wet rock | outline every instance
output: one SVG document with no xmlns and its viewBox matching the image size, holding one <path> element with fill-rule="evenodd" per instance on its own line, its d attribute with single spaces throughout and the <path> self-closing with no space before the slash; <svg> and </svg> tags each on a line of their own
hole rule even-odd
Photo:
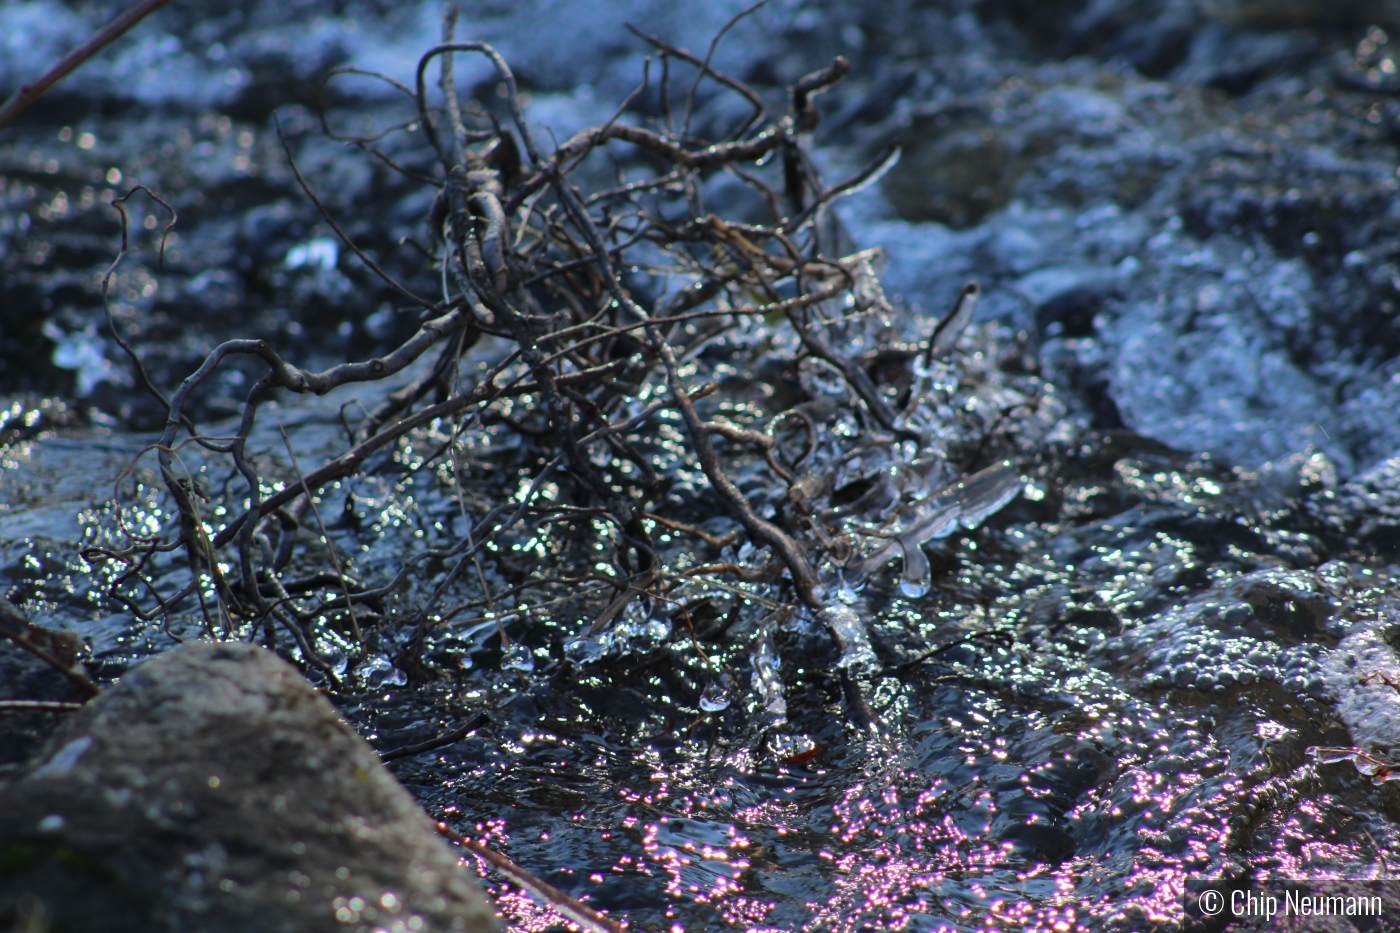
<svg viewBox="0 0 1400 933">
<path fill-rule="evenodd" d="M 1224 22 L 1255 24 L 1352 22 L 1400 24 L 1400 3 L 1395 0 L 1200 0 L 1201 7 L 1210 15 Z"/>
<path fill-rule="evenodd" d="M 1305 32 L 1275 32 L 1259 33 L 1232 29 L 1222 24 L 1214 24 L 1202 30 L 1194 37 L 1187 60 L 1173 73 L 1177 80 L 1214 87 L 1235 93 L 1244 93 L 1266 76 L 1293 69 L 1306 62 L 1318 52 L 1319 44 L 1315 37 Z"/>
<path fill-rule="evenodd" d="M 1040 159 L 1066 146 L 1093 147 L 1112 138 L 1126 116 L 1119 100 L 1087 88 L 1056 87 L 1034 96 L 1013 93 L 979 101 L 958 102 L 920 115 L 894 135 L 904 146 L 904 159 L 886 176 L 885 187 L 901 218 L 917 222 L 936 221 L 958 230 L 974 225 L 1010 202 L 1020 179 Z"/>
<path fill-rule="evenodd" d="M 1033 0 L 984 0 L 979 7 L 979 17 L 990 27 L 1014 28 L 1030 49 L 1059 56 L 1092 52 L 1107 58 L 1118 54 L 1146 73 L 1159 74 L 1169 70 L 1184 54 L 1192 31 L 1203 17 L 1194 0 L 1061 0 L 1052 3 Z"/>
<path fill-rule="evenodd" d="M 1160 76 L 1167 74 L 1187 53 L 1193 37 L 1200 24 L 1200 12 L 1196 4 L 1185 0 L 1161 0 L 1154 4 L 1142 4 L 1156 9 L 1148 15 L 1139 15 L 1134 3 L 1093 3 L 1076 19 L 1081 26 L 1082 43 L 1096 42 L 1100 58 L 1121 57 L 1145 75 Z M 1105 28 L 1122 30 L 1104 39 Z M 1090 14 L 1102 10 L 1098 17 L 1090 18 Z"/>
<path fill-rule="evenodd" d="M 1009 828 L 1005 836 L 1016 849 L 1023 851 L 1039 862 L 1058 865 L 1074 854 L 1075 846 L 1073 838 L 1063 830 L 1056 827 L 1034 824 L 1018 824 Z"/>
<path fill-rule="evenodd" d="M 993 125 L 986 115 L 976 110 L 952 111 L 934 114 L 919 121 L 901 135 L 905 150 L 904 158 L 885 180 L 892 203 L 899 205 L 899 215 L 913 222 L 936 221 L 958 230 L 972 225 L 1009 202 L 1015 182 L 1026 169 L 1015 143 Z"/>
<path fill-rule="evenodd" d="M 334 711 L 292 667 L 268 652 L 245 644 L 190 644 L 138 667 L 72 719 L 39 758 L 5 786 L 0 818 L 0 920 L 40 916 L 56 928 L 111 931 L 165 929 L 305 931 L 325 929 L 496 930 L 495 913 L 413 800 Z"/>
<path fill-rule="evenodd" d="M 1322 492 L 1309 503 L 1310 509 L 1335 530 L 1348 534 L 1359 542 L 1388 556 L 1400 547 L 1400 457 L 1392 457 L 1359 474 L 1339 488 Z"/>
<path fill-rule="evenodd" d="M 1400 3 L 1357 0 L 1329 3 L 1322 0 L 1084 0 L 1037 2 L 1031 0 L 984 0 L 978 7 L 979 20 L 1007 48 L 1034 55 L 1061 57 L 1088 54 L 1102 60 L 1118 59 L 1129 63 L 1141 74 L 1215 86 L 1239 94 L 1269 74 L 1290 69 L 1316 55 L 1320 45 L 1317 35 L 1307 28 L 1370 24 L 1393 25 L 1400 21 Z"/>
<path fill-rule="evenodd" d="M 979 314 L 1027 331 L 1039 344 L 1041 363 L 1074 414 L 1098 428 L 1129 428 L 1183 450 L 1206 450 L 1231 463 L 1253 467 L 1312 448 L 1326 452 L 1342 479 L 1394 453 L 1400 440 L 1388 413 L 1397 400 L 1397 291 L 1394 145 L 1384 101 L 1369 93 L 1334 90 L 1334 76 L 1313 58 L 1258 66 L 1248 103 L 1180 83 L 1155 83 L 1081 60 L 999 72 L 998 82 L 908 106 L 907 128 L 887 131 L 906 142 L 906 159 L 882 180 L 885 206 L 847 206 L 847 223 L 858 241 L 891 243 L 886 289 L 934 311 L 949 305 L 952 284 L 974 275 L 985 289 Z M 1205 55 L 1200 62 L 1242 68 L 1247 55 Z M 1217 24 L 1197 33 L 1195 42 L 1238 35 Z M 1272 42 L 1292 34 L 1258 34 Z M 1216 82 L 1202 71 L 1191 81 Z"/>
<path fill-rule="evenodd" d="M 1337 713 L 1347 726 L 1352 739 L 1357 745 L 1369 750 L 1393 750 L 1400 746 L 1400 690 L 1385 682 L 1400 684 L 1400 664 L 1393 642 L 1393 629 L 1367 627 L 1346 637 L 1329 656 L 1324 667 L 1324 675 L 1331 690 L 1337 698 Z"/>
</svg>

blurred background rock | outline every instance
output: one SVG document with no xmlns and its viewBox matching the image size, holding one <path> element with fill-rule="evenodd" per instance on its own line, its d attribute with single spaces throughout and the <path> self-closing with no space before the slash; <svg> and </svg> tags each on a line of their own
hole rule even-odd
<svg viewBox="0 0 1400 933">
<path fill-rule="evenodd" d="M 1400 81 L 1386 28 L 1400 27 L 1400 3 L 1293 0 L 903 0 L 882 4 L 775 0 L 729 32 L 715 62 L 779 101 L 786 83 L 839 53 L 853 60 L 853 79 L 825 98 L 818 157 L 834 173 L 894 138 L 906 155 L 873 196 L 849 200 L 840 213 L 857 242 L 889 248 L 888 287 L 919 311 L 941 314 L 967 276 L 987 286 L 980 313 L 1023 329 L 1085 423 L 1131 430 L 1248 466 L 1316 447 L 1346 476 L 1400 449 L 1400 426 L 1388 415 L 1400 401 L 1400 212 L 1395 203 Z M 425 293 L 438 287 L 423 245 L 430 190 L 322 133 L 316 110 L 320 79 L 331 66 L 354 63 L 409 82 L 418 54 L 437 39 L 441 5 L 346 2 L 172 4 L 69 77 L 0 138 L 0 396 L 25 413 L 36 396 L 61 397 L 86 418 L 147 429 L 161 414 L 135 383 L 104 322 L 99 284 L 119 248 L 119 225 L 109 202 L 137 182 L 153 187 L 180 212 L 163 269 L 156 266 L 165 213 L 150 200 L 132 200 L 133 252 L 114 279 L 112 312 L 161 385 L 171 387 L 221 338 L 264 336 L 305 366 L 365 355 L 405 337 L 418 321 L 342 247 L 291 178 L 272 118 L 277 113 L 306 176 L 344 227 L 379 262 Z M 674 4 L 629 0 L 586 5 L 540 1 L 472 4 L 457 34 L 495 43 L 518 70 L 533 117 L 560 138 L 601 119 L 637 84 L 646 48 L 623 23 L 699 52 L 740 3 Z M 0 94 L 35 76 L 122 8 L 120 4 L 33 1 L 0 7 Z M 362 132 L 410 117 L 405 100 L 383 84 L 351 76 L 332 83 L 324 100 L 338 132 Z M 201 417 L 233 412 L 256 371 L 231 367 L 203 398 Z M 706 85 L 693 130 L 718 134 L 744 107 Z M 463 59 L 458 83 L 488 109 L 501 103 L 482 61 Z M 718 178 L 705 195 L 715 211 L 744 211 L 737 187 Z M 410 133 L 389 148 L 410 164 L 423 163 L 421 139 Z M 630 119 L 659 112 L 654 92 Z"/>
</svg>

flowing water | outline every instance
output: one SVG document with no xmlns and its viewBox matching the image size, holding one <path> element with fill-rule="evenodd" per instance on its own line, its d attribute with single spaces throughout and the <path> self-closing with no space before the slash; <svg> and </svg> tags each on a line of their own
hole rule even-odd
<svg viewBox="0 0 1400 933">
<path fill-rule="evenodd" d="M 712 590 L 691 602 L 691 625 L 655 605 L 637 606 L 585 651 L 578 619 L 562 614 L 523 621 L 529 607 L 514 605 L 504 652 L 495 621 L 448 624 L 430 651 L 457 669 L 453 678 L 414 688 L 393 662 L 405 633 L 383 619 L 375 627 L 378 649 L 341 701 L 347 718 L 381 749 L 424 741 L 484 709 L 491 722 L 460 743 L 396 762 L 393 768 L 432 814 L 493 841 L 519 863 L 639 929 L 1173 929 L 1185 922 L 1183 890 L 1188 877 L 1384 878 L 1396 839 L 1394 789 L 1372 784 L 1348 762 L 1317 764 L 1309 746 L 1363 746 L 1382 755 L 1400 742 L 1400 693 L 1365 674 L 1400 674 L 1391 645 L 1400 574 L 1385 562 L 1393 547 L 1376 508 L 1400 495 L 1394 463 L 1338 485 L 1319 454 L 1249 472 L 1178 454 L 1136 436 L 1085 433 L 1050 443 L 1026 470 L 1024 494 L 979 524 L 923 543 L 927 593 L 909 592 L 907 544 L 887 561 L 867 558 L 822 620 L 761 606 L 763 589 Z M 3 532 L 7 584 L 38 622 L 74 629 L 91 644 L 97 673 L 110 679 L 141 657 L 173 644 L 159 620 L 143 625 L 112 609 L 69 541 L 111 533 L 117 520 L 107 484 L 92 486 L 97 469 L 116 477 L 144 439 L 43 426 L 26 440 L 19 431 L 5 447 Z M 412 444 L 352 486 L 357 521 L 331 530 L 364 579 L 432 536 L 451 504 L 415 473 Z M 341 442 L 331 403 L 315 400 L 276 411 L 305 457 Z M 138 467 L 121 514 L 129 527 L 159 527 L 158 499 Z M 558 918 L 499 883 L 493 891 L 518 930 L 549 930 Z M 879 722 L 869 731 L 851 724 L 840 671 L 858 678 Z M 524 532 L 488 572 L 516 573 L 547 540 Z M 173 633 L 198 638 L 200 615 L 185 613 Z M 322 497 L 322 512 L 344 513 L 343 491 Z M 737 598 L 746 602 L 734 624 L 716 631 Z M 925 492 L 919 516 L 941 500 Z"/>
<path fill-rule="evenodd" d="M 823 429 L 820 515 L 852 539 L 851 560 L 822 568 L 823 613 L 795 610 L 778 585 L 694 582 L 671 604 L 635 598 L 591 635 L 606 583 L 565 581 L 474 606 L 574 557 L 583 538 L 546 523 L 518 527 L 444 598 L 428 655 L 442 679 L 411 683 L 402 654 L 442 568 L 426 551 L 457 543 L 468 519 L 529 487 L 540 466 L 514 432 L 475 422 L 462 433 L 465 474 L 431 458 L 453 426 L 431 425 L 324 492 L 319 515 L 357 585 L 387 584 L 413 554 L 422 566 L 361 618 L 373 649 L 361 664 L 349 631 L 328 632 L 320 645 L 347 720 L 381 750 L 424 742 L 485 711 L 490 721 L 464 740 L 391 765 L 431 814 L 490 842 L 551 883 L 644 930 L 1174 930 L 1191 928 L 1191 880 L 1394 878 L 1400 802 L 1387 765 L 1400 750 L 1400 585 L 1400 460 L 1395 460 L 1395 110 L 1373 92 L 1333 81 L 1330 42 L 1361 63 L 1385 60 L 1389 40 L 1366 33 L 1260 33 L 1199 22 L 1182 61 L 1157 68 L 1120 34 L 1112 47 L 1154 78 L 1086 59 L 1025 63 L 997 44 L 994 18 L 953 2 L 903 17 L 893 32 L 836 3 L 805 16 L 790 3 L 721 53 L 724 68 L 762 59 L 776 87 L 830 51 L 857 57 L 856 80 L 832 108 L 819 160 L 842 166 L 894 132 L 906 134 L 906 161 L 845 218 L 860 246 L 886 245 L 900 328 L 918 337 L 970 274 L 984 283 L 983 315 L 952 361 L 919 368 L 911 423 L 930 436 L 931 449 L 858 448 L 860 423 L 840 412 Z M 282 14 L 260 7 L 167 31 L 96 70 L 28 136 L 0 145 L 4 407 L 0 407 L 0 585 L 39 623 L 79 633 L 105 681 L 180 639 L 230 634 L 215 610 L 140 623 L 105 595 L 117 572 L 85 563 L 79 549 L 161 530 L 170 517 L 153 465 L 150 404 L 132 385 L 102 330 L 97 285 L 115 253 L 115 228 L 102 210 L 119 183 L 160 177 L 185 218 L 162 271 L 149 247 L 118 280 L 115 311 L 165 384 L 184 376 L 216 338 L 264 334 L 302 363 L 364 355 L 410 326 L 366 287 L 291 184 L 266 115 L 323 64 L 347 57 L 402 73 L 436 34 L 436 9 L 401 15 L 378 37 L 351 13 L 317 19 L 304 45 L 288 46 Z M 636 79 L 638 55 L 605 43 L 599 15 L 571 21 L 600 51 L 584 63 L 560 61 L 545 38 L 493 7 L 472 26 L 522 59 L 538 90 L 532 114 L 560 131 L 607 119 Z M 385 223 L 355 231 L 407 277 L 418 273 L 393 245 L 420 234 L 426 200 L 314 137 L 315 120 L 301 109 L 283 122 L 331 206 L 344 217 L 373 202 Z M 827 374 L 772 365 L 786 350 L 752 331 L 714 358 L 724 415 L 748 422 L 832 390 Z M 304 465 L 345 450 L 344 403 L 374 408 L 377 389 L 269 404 L 252 445 L 273 474 L 290 475 L 282 432 Z M 226 465 L 183 447 L 178 462 L 209 496 L 210 528 L 242 507 Z M 41 55 L 84 25 L 31 2 L 0 14 Z M 648 446 L 688 507 L 704 501 L 704 485 L 662 417 Z M 497 877 L 487 881 L 514 929 L 545 931 L 561 921 Z M 248 380 L 236 367 L 201 400 L 200 424 L 227 417 Z M 736 477 L 756 507 L 779 507 L 788 494 L 755 460 Z M 176 552 L 154 557 L 147 574 L 168 594 L 189 578 Z M 309 578 L 327 562 L 320 530 L 307 530 L 292 570 Z M 677 36 L 686 25 L 637 3 L 608 13 Z M 724 557 L 658 534 L 672 568 Z M 130 77 L 153 64 L 182 71 L 192 92 Z M 340 118 L 379 114 L 381 98 L 343 99 Z M 856 723 L 851 683 L 874 712 L 873 728 Z M 724 103 L 709 102 L 698 123 L 727 119 Z"/>
</svg>

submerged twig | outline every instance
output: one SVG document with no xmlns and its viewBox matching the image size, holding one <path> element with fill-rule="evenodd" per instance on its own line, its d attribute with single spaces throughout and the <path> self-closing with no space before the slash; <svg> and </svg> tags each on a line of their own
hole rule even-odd
<svg viewBox="0 0 1400 933">
<path fill-rule="evenodd" d="M 33 711 L 48 712 L 73 712 L 82 709 L 85 704 L 72 702 L 58 701 L 26 700 L 0 700 L 0 712 L 12 711 L 17 712 Z"/>
<path fill-rule="evenodd" d="M 400 747 L 380 753 L 381 760 L 387 762 L 415 755 L 454 744 L 479 729 L 490 720 L 484 713 L 479 713 L 462 726 L 437 737 L 418 743 Z"/>
<path fill-rule="evenodd" d="M 570 921 L 593 933 L 625 933 L 625 927 L 544 881 L 520 866 L 510 859 L 479 842 L 459 834 L 444 823 L 438 822 L 435 826 L 441 835 L 485 861 L 490 867 L 527 891 Z"/>
<path fill-rule="evenodd" d="M 49 665 L 69 680 L 88 698 L 97 696 L 102 690 L 75 663 L 65 664 L 54 651 L 38 643 L 35 637 L 41 630 L 35 626 L 7 599 L 0 597 L 0 636 L 10 640 Z"/>
</svg>

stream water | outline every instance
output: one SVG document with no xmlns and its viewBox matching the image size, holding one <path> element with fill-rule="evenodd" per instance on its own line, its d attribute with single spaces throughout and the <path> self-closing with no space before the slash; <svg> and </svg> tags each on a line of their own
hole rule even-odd
<svg viewBox="0 0 1400 933">
<path fill-rule="evenodd" d="M 903 47 L 897 31 L 842 5 L 776 4 L 751 34 L 738 30 L 721 63 L 770 56 L 775 87 L 835 47 L 870 68 L 832 106 L 818 159 L 838 169 L 892 134 L 905 133 L 906 159 L 866 200 L 843 209 L 850 236 L 891 255 L 884 285 L 896 299 L 900 328 L 924 331 L 970 274 L 984 283 L 983 312 L 951 364 L 929 377 L 928 423 L 945 426 L 934 458 L 897 447 L 833 465 L 833 505 L 895 515 L 896 538 L 872 539 L 842 575 L 826 575 L 830 619 L 776 610 L 772 585 L 697 588 L 684 593 L 686 610 L 636 601 L 605 634 L 568 601 L 598 594 L 574 582 L 513 596 L 487 614 L 468 587 L 441 607 L 443 623 L 428 651 L 443 679 L 411 685 L 399 666 L 411 626 L 403 624 L 432 589 L 412 573 L 365 621 L 373 651 L 337 697 L 346 719 L 380 750 L 413 745 L 485 711 L 488 724 L 454 744 L 391 766 L 433 816 L 480 837 L 562 889 L 644 930 L 1007 930 L 1087 932 L 1194 929 L 1188 882 L 1395 878 L 1400 796 L 1348 759 L 1316 760 L 1311 746 L 1355 748 L 1387 761 L 1400 750 L 1400 444 L 1394 402 L 1400 213 L 1395 208 L 1394 102 L 1337 79 L 1336 61 L 1384 60 L 1384 43 L 1360 25 L 1271 32 L 1196 20 L 1180 58 L 1165 68 L 1119 58 L 1038 58 L 1007 37 L 1011 25 L 974 3 L 896 11 L 910 25 Z M 289 22 L 257 5 L 247 17 L 211 16 L 208 35 L 172 22 L 162 36 L 97 70 L 18 140 L 0 140 L 0 583 L 36 622 L 79 633 L 99 679 L 212 627 L 197 610 L 141 624 L 103 595 L 113 571 L 87 565 L 80 548 L 117 539 L 121 526 L 155 532 L 168 517 L 149 455 L 151 414 L 98 327 L 95 287 L 115 251 L 113 229 L 97 229 L 105 190 L 158 176 L 187 219 L 168 269 L 136 256 L 120 284 L 118 318 L 151 350 L 154 372 L 178 379 L 218 337 L 269 334 L 305 364 L 368 352 L 406 327 L 375 295 L 295 195 L 267 122 L 269 87 L 348 55 L 402 72 L 433 33 L 436 12 L 326 14 L 308 27 L 305 63 L 274 35 Z M 318 508 L 353 577 L 368 586 L 391 580 L 409 555 L 453 544 L 471 514 L 529 484 L 538 464 L 497 424 L 464 436 L 470 484 L 424 459 L 445 440 L 431 426 L 326 490 Z M 612 92 L 635 83 L 636 48 L 565 66 L 499 9 L 474 24 L 521 59 L 535 86 L 534 116 L 569 131 L 611 116 Z M 306 110 L 286 118 L 334 209 L 348 212 L 372 190 L 383 228 L 356 221 L 376 250 L 416 231 L 427 203 L 312 135 Z M 286 461 L 282 428 L 303 465 L 340 454 L 346 446 L 343 411 L 394 387 L 279 400 L 261 418 L 254 446 L 269 465 Z M 756 330 L 724 342 L 716 402 L 730 416 L 782 410 L 785 348 Z M 485 557 L 482 577 L 498 592 L 547 574 L 575 545 L 565 529 L 523 526 Z M 211 528 L 238 507 L 224 466 L 181 449 L 182 467 L 210 494 Z M 122 62 L 184 62 L 199 94 L 121 85 Z M 560 919 L 496 877 L 486 881 L 514 930 L 547 931 Z M 1263 56 L 1260 67 L 1236 86 L 1239 69 L 1206 72 L 1207 41 Z M 608 6 L 609 29 L 635 14 L 650 28 L 706 41 L 646 4 Z M 211 388 L 198 416 L 218 422 L 247 387 L 240 370 Z M 878 721 L 872 730 L 851 723 L 842 673 L 856 676 Z M 151 565 L 152 581 L 178 587 L 189 573 L 177 553 Z M 783 496 L 755 464 L 740 487 L 760 504 Z M 966 472 L 1009 460 L 991 491 L 957 487 Z M 325 642 L 332 668 L 344 674 L 355 651 L 346 632 Z M 661 420 L 657 460 L 688 473 Z M 839 416 L 830 425 L 831 464 L 855 435 Z M 342 99 L 337 114 L 378 113 L 382 98 Z M 50 8 L 21 3 L 0 13 L 12 27 Z M 316 534 L 304 535 L 300 566 L 325 562 Z M 659 537 L 681 566 L 694 539 Z M 601 37 L 604 12 L 575 25 Z M 727 114 L 721 102 L 702 110 L 701 125 Z"/>
<path fill-rule="evenodd" d="M 1385 878 L 1396 839 L 1393 788 L 1374 785 L 1347 762 L 1318 765 L 1307 747 L 1360 745 L 1382 754 L 1396 743 L 1400 694 L 1364 675 L 1400 673 L 1391 647 L 1400 579 L 1384 558 L 1392 546 L 1375 506 L 1400 494 L 1392 462 L 1340 485 L 1319 454 L 1252 472 L 1182 455 L 1130 434 L 1087 434 L 1050 444 L 1027 470 L 1026 493 L 979 526 L 925 544 L 932 588 L 915 596 L 903 580 L 904 557 L 872 572 L 845 611 L 867 635 L 864 683 L 880 726 L 865 733 L 846 719 L 838 643 L 814 620 L 743 611 L 739 623 L 703 641 L 703 657 L 681 620 L 633 613 L 590 652 L 578 648 L 581 620 L 565 615 L 512 628 L 515 656 L 503 654 L 494 622 L 450 625 L 433 648 L 459 669 L 453 678 L 413 689 L 393 662 L 401 632 L 381 623 L 376 656 L 358 670 L 359 689 L 340 698 L 347 719 L 381 749 L 427 740 L 484 709 L 492 721 L 462 742 L 393 765 L 431 814 L 486 837 L 555 885 L 644 929 L 943 929 L 1124 930 L 1181 926 L 1187 878 Z M 111 607 L 72 544 L 112 534 L 117 520 L 108 484 L 141 449 L 145 437 L 67 429 L 6 444 L 0 525 L 7 585 L 38 623 L 73 629 L 91 645 L 96 674 L 106 679 L 173 643 L 158 620 L 142 627 Z M 359 521 L 331 531 L 361 579 L 395 568 L 401 554 L 449 535 L 436 514 L 441 498 L 412 469 L 411 444 L 352 487 Z M 306 459 L 341 442 L 333 397 L 272 410 Z M 546 930 L 557 921 L 523 893 L 494 889 L 518 930 Z M 691 604 L 701 631 L 726 612 L 734 594 L 717 591 Z M 490 570 L 517 574 L 546 541 L 521 539 Z M 127 525 L 154 531 L 162 518 L 124 494 Z M 199 613 L 179 618 L 174 634 L 199 637 Z M 342 513 L 345 491 L 329 491 L 320 509 Z M 774 694 L 787 724 L 774 729 Z"/>
</svg>

